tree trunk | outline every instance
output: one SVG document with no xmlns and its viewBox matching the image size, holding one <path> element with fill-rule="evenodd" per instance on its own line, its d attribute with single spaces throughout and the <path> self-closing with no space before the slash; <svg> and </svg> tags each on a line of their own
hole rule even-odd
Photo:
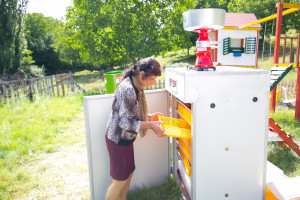
<svg viewBox="0 0 300 200">
<path fill-rule="evenodd" d="M 15 39 L 15 49 L 14 64 L 13 69 L 14 67 L 14 71 L 19 69 L 20 68 L 21 52 L 20 43 L 21 43 L 20 39 L 21 31 L 22 19 L 22 15 L 20 15 L 18 20 L 19 20 L 16 34 Z"/>
<path fill-rule="evenodd" d="M 189 55 L 189 46 L 187 49 L 187 55 Z"/>
<path fill-rule="evenodd" d="M 124 71 L 127 67 L 127 60 L 124 60 Z"/>
<path fill-rule="evenodd" d="M 113 62 L 110 62 L 109 64 L 109 68 L 110 70 L 114 70 L 113 66 Z"/>
<path fill-rule="evenodd" d="M 5 81 L 9 81 L 9 80 L 8 76 L 6 72 L 6 68 L 4 68 L 3 73 L 2 80 Z"/>
</svg>

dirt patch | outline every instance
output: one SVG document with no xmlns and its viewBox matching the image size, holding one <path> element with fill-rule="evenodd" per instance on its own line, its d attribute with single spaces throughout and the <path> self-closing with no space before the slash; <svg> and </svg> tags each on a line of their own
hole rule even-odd
<svg viewBox="0 0 300 200">
<path fill-rule="evenodd" d="M 86 144 L 84 139 L 82 142 L 78 142 L 70 145 L 63 146 L 58 149 L 52 153 L 42 154 L 38 156 L 37 161 L 29 163 L 30 164 L 25 167 L 32 172 L 35 172 L 35 174 L 31 174 L 33 186 L 31 191 L 23 197 L 18 199 L 40 199 L 51 199 L 55 200 L 78 199 L 90 199 L 89 188 L 88 166 Z"/>
</svg>

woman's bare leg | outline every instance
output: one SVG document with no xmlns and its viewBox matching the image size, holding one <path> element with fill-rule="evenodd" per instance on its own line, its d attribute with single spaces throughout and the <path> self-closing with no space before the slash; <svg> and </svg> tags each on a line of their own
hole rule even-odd
<svg viewBox="0 0 300 200">
<path fill-rule="evenodd" d="M 126 181 L 126 183 L 123 189 L 122 189 L 120 197 L 121 197 L 121 200 L 126 200 L 129 189 L 130 184 L 132 176 L 133 176 L 133 172 L 132 172 L 129 177 Z"/>
<path fill-rule="evenodd" d="M 133 174 L 133 172 L 129 177 L 129 178 L 123 181 L 120 181 L 113 179 L 112 183 L 109 187 L 106 194 L 106 200 L 126 200 L 127 195 L 130 184 L 131 178 Z"/>
</svg>

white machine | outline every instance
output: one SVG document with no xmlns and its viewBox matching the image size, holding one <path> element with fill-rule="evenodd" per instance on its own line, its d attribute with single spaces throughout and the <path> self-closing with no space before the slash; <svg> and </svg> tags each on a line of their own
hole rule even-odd
<svg viewBox="0 0 300 200">
<path fill-rule="evenodd" d="M 188 107 L 191 115 L 191 158 L 189 162 L 191 170 L 191 176 L 186 172 L 183 163 L 182 156 L 178 150 L 180 146 L 176 138 L 172 139 L 173 149 L 170 153 L 168 137 L 160 138 L 150 131 L 144 138 L 138 138 L 134 143 L 136 170 L 133 177 L 130 189 L 149 187 L 167 182 L 171 170 L 169 154 L 173 154 L 172 172 L 185 186 L 187 197 L 194 200 L 217 200 L 221 199 L 242 200 L 255 200 L 264 199 L 265 195 L 266 158 L 269 103 L 269 71 L 220 66 L 214 71 L 206 71 L 200 72 L 183 68 L 167 68 L 165 74 L 166 90 L 154 90 L 146 92 L 149 112 L 161 112 L 168 117 L 170 111 L 170 95 L 172 102 L 171 109 L 173 118 L 178 117 L 178 103 Z M 111 182 L 109 171 L 109 160 L 104 137 L 107 122 L 114 95 L 84 96 L 87 141 L 91 195 L 91 199 L 104 200 L 107 188 Z"/>
<path fill-rule="evenodd" d="M 182 165 L 182 158 L 186 152 L 178 151 L 181 145 L 177 141 L 177 139 L 173 139 L 173 144 L 177 145 L 173 152 L 173 172 L 181 172 L 175 173 L 185 186 L 188 198 L 200 200 L 205 199 L 226 199 L 245 200 L 264 199 L 266 162 L 267 150 L 267 141 L 269 97 L 269 72 L 267 71 L 248 69 L 220 66 L 214 72 L 210 71 L 198 72 L 193 70 L 188 71 L 184 68 L 170 68 L 166 69 L 166 89 L 173 95 L 172 116 L 178 117 L 178 104 L 190 106 L 191 117 L 192 133 L 191 146 L 191 160 L 189 160 L 191 169 L 191 176 L 188 176 Z"/>
</svg>

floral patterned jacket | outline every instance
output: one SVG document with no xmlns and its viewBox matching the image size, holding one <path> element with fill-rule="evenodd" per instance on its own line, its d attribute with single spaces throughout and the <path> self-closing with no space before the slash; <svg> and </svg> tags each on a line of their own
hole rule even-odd
<svg viewBox="0 0 300 200">
<path fill-rule="evenodd" d="M 126 146 L 134 142 L 136 138 L 141 125 L 141 121 L 139 121 L 139 111 L 137 99 L 137 91 L 133 84 L 131 79 L 128 77 L 122 81 L 118 87 L 115 92 L 115 97 L 112 106 L 112 113 L 111 113 L 107 124 L 106 133 L 107 137 L 111 140 L 120 145 Z"/>
</svg>

